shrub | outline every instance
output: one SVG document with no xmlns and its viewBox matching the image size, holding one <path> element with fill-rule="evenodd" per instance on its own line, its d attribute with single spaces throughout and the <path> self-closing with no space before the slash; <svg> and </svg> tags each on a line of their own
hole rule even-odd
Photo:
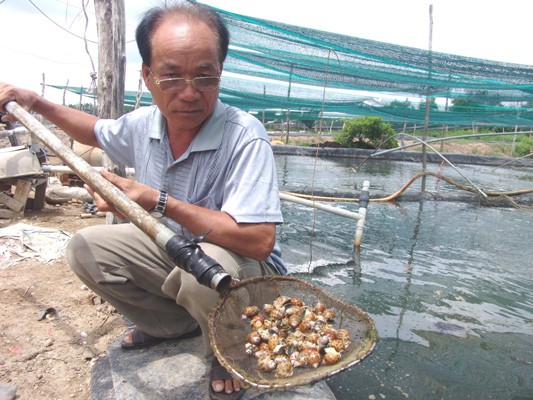
<svg viewBox="0 0 533 400">
<path fill-rule="evenodd" d="M 334 134 L 334 140 L 338 143 L 346 147 L 363 148 L 377 148 L 386 149 L 393 148 L 398 146 L 398 141 L 394 138 L 395 132 L 391 125 L 383 122 L 380 117 L 366 116 L 343 120 L 344 124 L 343 129 Z"/>
<path fill-rule="evenodd" d="M 517 157 L 523 157 L 529 155 L 533 153 L 533 136 L 527 136 L 523 137 L 519 139 L 519 143 L 517 145 L 515 149 L 515 154 L 513 154 Z"/>
</svg>

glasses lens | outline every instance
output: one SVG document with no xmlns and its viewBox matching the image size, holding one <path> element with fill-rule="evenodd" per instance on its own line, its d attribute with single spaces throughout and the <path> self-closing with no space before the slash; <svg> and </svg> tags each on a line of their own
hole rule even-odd
<svg viewBox="0 0 533 400">
<path fill-rule="evenodd" d="M 169 79 L 164 79 L 160 81 L 159 82 L 160 89 L 163 91 L 172 92 L 180 91 L 184 89 L 185 88 L 187 84 L 184 79 L 180 78 L 171 78 Z"/>
<path fill-rule="evenodd" d="M 194 79 L 194 84 L 197 89 L 201 91 L 205 91 L 212 90 L 218 87 L 220 79 L 221 78 L 215 77 L 199 77 Z"/>
</svg>

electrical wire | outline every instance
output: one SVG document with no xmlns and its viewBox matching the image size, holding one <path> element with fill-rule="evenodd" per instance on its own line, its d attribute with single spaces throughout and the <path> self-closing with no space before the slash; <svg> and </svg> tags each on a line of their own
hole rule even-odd
<svg viewBox="0 0 533 400">
<path fill-rule="evenodd" d="M 28 0 L 41 14 L 55 25 L 58 27 L 71 35 L 80 39 L 89 41 L 89 42 L 97 44 L 99 42 L 91 40 L 90 40 L 75 34 L 56 22 L 52 19 L 43 11 L 31 0 Z"/>
</svg>

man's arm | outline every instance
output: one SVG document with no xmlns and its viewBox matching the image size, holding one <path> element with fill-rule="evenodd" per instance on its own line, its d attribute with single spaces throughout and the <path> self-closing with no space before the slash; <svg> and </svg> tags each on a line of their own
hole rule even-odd
<svg viewBox="0 0 533 400">
<path fill-rule="evenodd" d="M 35 112 L 41 115 L 64 131 L 77 142 L 90 146 L 98 147 L 94 132 L 94 127 L 99 117 L 97 117 L 78 110 L 62 106 L 51 102 L 40 96 L 35 92 L 14 87 L 0 82 L 0 111 L 5 112 L 4 105 L 10 101 L 15 101 L 26 110 Z M 5 115 L 2 120 L 13 120 L 9 115 Z"/>
<path fill-rule="evenodd" d="M 196 205 L 191 204 L 169 197 L 165 212 L 165 216 L 177 222 L 194 235 L 200 235 L 209 232 L 206 241 L 228 249 L 238 254 L 258 260 L 265 260 L 271 253 L 275 243 L 276 233 L 276 225 L 272 223 L 238 223 L 226 212 L 207 209 Z M 121 190 L 131 199 L 147 210 L 152 210 L 158 201 L 159 190 L 153 188 L 133 180 L 124 178 L 110 172 L 102 171 L 102 175 Z M 99 210 L 117 212 L 105 200 L 88 188 Z"/>
</svg>

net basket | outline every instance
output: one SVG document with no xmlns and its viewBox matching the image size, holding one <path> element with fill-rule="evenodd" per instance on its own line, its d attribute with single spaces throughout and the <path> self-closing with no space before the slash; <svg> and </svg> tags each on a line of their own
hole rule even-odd
<svg viewBox="0 0 533 400">
<path fill-rule="evenodd" d="M 373 351 L 377 341 L 377 332 L 374 322 L 367 314 L 357 307 L 335 298 L 316 286 L 304 280 L 286 276 L 266 276 L 246 279 L 236 283 L 227 291 L 221 295 L 217 305 L 209 317 L 209 331 L 212 348 L 219 361 L 234 377 L 250 387 L 257 389 L 281 390 L 296 386 L 310 384 L 331 376 L 359 363 Z M 259 368 L 257 358 L 246 353 L 245 348 L 248 334 L 252 331 L 249 319 L 243 319 L 243 309 L 248 306 L 256 306 L 260 308 L 282 295 L 300 299 L 307 305 L 321 302 L 336 312 L 332 324 L 337 329 L 348 329 L 350 340 L 348 347 L 342 351 L 340 360 L 332 365 L 321 364 L 316 367 L 309 366 L 294 368 L 291 376 L 277 377 L 273 371 L 265 372 Z"/>
</svg>

